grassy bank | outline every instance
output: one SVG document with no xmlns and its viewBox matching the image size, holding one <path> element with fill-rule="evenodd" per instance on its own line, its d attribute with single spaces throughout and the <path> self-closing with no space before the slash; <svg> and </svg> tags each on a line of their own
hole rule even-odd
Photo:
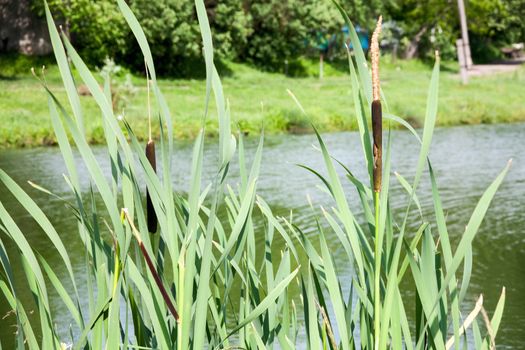
<svg viewBox="0 0 525 350">
<path fill-rule="evenodd" d="M 323 131 L 355 130 L 357 126 L 353 111 L 353 106 L 348 75 L 343 69 L 328 65 L 325 69 L 325 78 L 321 81 L 314 77 L 288 78 L 280 74 L 261 72 L 246 65 L 230 63 L 225 66 L 228 72 L 223 81 L 225 93 L 229 100 L 232 111 L 232 121 L 247 133 L 257 133 L 263 125 L 267 133 L 298 133 L 311 131 L 310 122 Z M 445 65 L 441 78 L 438 125 L 474 124 L 525 121 L 525 106 L 522 101 L 525 81 L 525 68 L 513 73 L 473 78 L 468 86 L 461 86 L 454 64 Z M 17 74 L 10 71 L 9 60 L 0 60 L 0 147 L 22 147 L 55 144 L 55 140 L 49 118 L 45 93 L 29 72 L 30 60 L 16 65 L 27 65 L 27 73 Z M 390 111 L 417 126 L 421 125 L 424 117 L 426 87 L 430 78 L 431 68 L 418 61 L 398 61 L 394 64 L 385 58 L 381 76 Z M 175 119 L 175 134 L 177 138 L 194 138 L 198 133 L 204 102 L 205 82 L 201 80 L 172 80 L 164 79 L 159 82 Z M 131 81 L 136 90 L 135 95 L 129 95 L 127 103 L 120 102 L 121 108 L 125 104 L 124 113 L 141 139 L 147 135 L 145 78 L 132 75 Z M 85 114 L 86 128 L 90 142 L 97 143 L 103 141 L 102 119 L 96 105 L 89 96 L 81 96 Z M 65 103 L 66 97 L 57 67 L 49 66 L 46 74 L 49 85 Z M 299 112 L 285 90 L 292 90 L 309 114 L 308 119 Z M 216 118 L 211 117 L 207 129 L 210 136 L 218 132 Z M 115 85 L 124 85 L 125 74 L 115 77 Z M 307 62 L 309 73 L 316 72 L 316 62 Z"/>
</svg>

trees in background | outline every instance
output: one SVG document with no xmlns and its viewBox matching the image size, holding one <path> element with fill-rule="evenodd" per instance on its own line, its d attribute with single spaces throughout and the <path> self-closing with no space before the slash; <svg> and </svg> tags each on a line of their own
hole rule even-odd
<svg viewBox="0 0 525 350">
<path fill-rule="evenodd" d="M 425 1 L 413 0 L 396 0 L 386 3 L 385 12 L 403 28 L 404 54 L 406 58 L 433 56 L 434 50 L 439 49 L 443 58 L 455 58 L 455 42 L 459 37 L 460 31 L 457 0 L 429 0 Z M 472 55 L 475 60 L 486 61 L 497 58 L 501 55 L 499 48 L 505 45 L 525 40 L 525 23 L 523 19 L 525 15 L 525 0 L 466 0 L 465 2 Z"/>
<path fill-rule="evenodd" d="M 251 26 L 252 30 L 249 36 L 248 45 L 239 53 L 238 58 L 252 62 L 270 70 L 282 68 L 285 61 L 295 58 L 308 51 L 309 41 L 314 40 L 319 32 L 327 34 L 340 32 L 343 22 L 340 15 L 330 0 L 246 0 L 245 7 L 251 17 Z"/>
<path fill-rule="evenodd" d="M 212 29 L 217 58 L 249 62 L 268 70 L 283 70 L 285 60 L 292 60 L 302 55 L 319 54 L 312 48 L 316 41 L 343 36 L 341 30 L 343 22 L 337 10 L 330 0 L 205 0 Z M 352 21 L 370 32 L 381 13 L 397 37 L 392 39 L 399 43 L 399 53 L 408 58 L 432 56 L 435 49 L 439 49 L 443 58 L 455 58 L 455 42 L 459 32 L 459 24 L 456 0 L 340 0 Z M 176 76 L 195 75 L 201 67 L 200 37 L 193 0 L 129 0 L 129 4 L 140 22 L 152 47 L 160 74 Z M 137 46 L 123 20 L 114 0 L 48 0 L 54 16 L 65 24 L 66 29 L 87 61 L 94 65 L 100 65 L 106 56 L 113 57 L 135 70 L 143 70 L 143 62 Z M 525 40 L 525 0 L 466 0 L 473 59 L 484 60 L 492 59 L 499 55 L 498 47 Z M 41 0 L 34 0 L 35 11 L 42 12 Z"/>
<path fill-rule="evenodd" d="M 238 60 L 249 62 L 269 70 L 279 70 L 285 60 L 297 57 L 305 52 L 306 40 L 316 29 L 325 28 L 330 31 L 337 31 L 341 26 L 342 22 L 337 11 L 329 0 L 204 0 L 213 34 L 216 57 L 220 59 Z M 153 2 L 148 0 L 134 0 L 129 3 L 145 31 L 162 71 L 169 74 L 187 75 L 200 69 L 200 38 L 192 0 L 162 0 Z M 126 55 L 126 62 L 133 62 L 134 44 L 130 43 L 132 48 Z"/>
<path fill-rule="evenodd" d="M 442 56 L 446 57 L 453 46 L 454 42 L 449 34 L 457 32 L 458 25 L 456 25 L 457 19 L 457 4 L 456 0 L 429 0 L 425 1 L 413 0 L 397 0 L 389 2 L 386 8 L 387 12 L 394 21 L 399 24 L 403 33 L 402 42 L 402 55 L 406 58 L 412 58 L 429 54 L 433 55 L 433 51 L 436 49 L 440 50 Z"/>
<path fill-rule="evenodd" d="M 471 45 L 471 50 L 474 57 L 482 61 L 489 61 L 499 57 L 500 53 L 499 48 L 514 43 L 525 41 L 525 0 L 469 0 L 467 4 L 467 13 L 469 21 L 469 34 Z"/>
<path fill-rule="evenodd" d="M 129 5 L 141 24 L 155 57 L 154 58 L 157 63 L 159 74 L 181 76 L 189 75 L 187 71 L 189 65 L 182 62 L 191 63 L 199 59 L 201 47 L 199 27 L 195 17 L 193 1 L 169 0 L 152 1 L 148 0 L 133 0 Z M 136 41 L 131 34 L 127 43 L 122 49 L 117 59 L 126 63 L 131 69 L 144 71 L 144 62 Z"/>
<path fill-rule="evenodd" d="M 93 64 L 99 64 L 103 62 L 106 57 L 116 57 L 121 51 L 123 47 L 125 47 L 129 32 L 126 23 L 119 10 L 115 2 L 108 0 L 47 0 L 50 8 L 53 14 L 62 25 L 63 30 L 68 34 L 75 43 L 75 46 L 79 48 L 87 61 Z M 32 0 L 32 9 L 39 15 L 44 17 L 44 8 L 42 0 Z"/>
</svg>

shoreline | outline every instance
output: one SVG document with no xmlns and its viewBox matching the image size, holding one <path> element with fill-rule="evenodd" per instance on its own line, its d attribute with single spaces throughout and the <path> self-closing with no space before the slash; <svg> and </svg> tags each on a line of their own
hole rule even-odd
<svg viewBox="0 0 525 350">
<path fill-rule="evenodd" d="M 53 148 L 59 146 L 52 134 L 41 139 L 33 138 L 26 142 L 15 145 L 3 143 L 0 139 L 0 151 L 24 149 Z M 488 122 L 476 122 L 440 123 L 438 119 L 436 125 L 436 129 L 440 129 L 486 125 L 499 125 L 518 124 L 525 123 L 525 115 L 523 119 Z M 265 130 L 265 137 L 284 137 L 290 135 L 294 136 L 301 135 L 312 135 L 314 130 L 310 127 L 300 128 L 290 130 L 282 130 L 275 132 L 269 132 Z M 335 129 L 326 129 L 318 126 L 318 130 L 323 134 L 330 133 L 354 132 L 358 131 L 357 128 L 343 129 L 339 130 Z M 89 137 L 91 146 L 100 146 L 105 145 L 103 135 L 101 139 Z M 190 143 L 196 138 L 192 137 L 181 137 L 174 133 L 174 140 L 180 142 L 186 142 Z M 218 136 L 212 131 L 205 134 L 205 140 L 218 140 Z M 261 132 L 243 132 L 243 135 L 248 138 L 258 138 Z M 397 130 L 408 131 L 408 129 L 401 125 L 393 122 L 392 126 L 392 130 Z M 136 135 L 139 141 L 143 142 L 147 141 L 147 135 L 140 133 Z M 410 123 L 415 130 L 422 130 L 421 126 Z M 154 138 L 158 140 L 158 134 L 154 134 Z M 235 126 L 232 123 L 232 130 Z"/>
<path fill-rule="evenodd" d="M 223 87 L 231 108 L 232 131 L 238 129 L 249 135 L 258 135 L 263 125 L 267 135 L 312 133 L 312 123 L 322 132 L 352 131 L 358 129 L 349 75 L 339 72 L 332 76 L 328 75 L 321 80 L 314 77 L 292 78 L 273 73 L 258 71 L 246 64 L 231 64 L 235 75 L 224 78 Z M 468 85 L 461 85 L 454 70 L 444 69 L 440 74 L 437 126 L 468 125 L 525 122 L 525 105 L 522 100 L 525 89 L 525 65 L 512 73 L 504 73 L 472 78 Z M 13 80 L 0 80 L 0 149 L 48 146 L 56 144 L 47 105 L 47 97 L 33 77 L 23 76 Z M 422 126 L 426 108 L 430 70 L 423 62 L 412 60 L 385 64 L 382 73 L 382 88 L 386 97 L 385 110 L 402 118 L 415 127 Z M 172 116 L 175 138 L 181 140 L 193 140 L 202 127 L 201 120 L 205 106 L 205 81 L 199 80 L 160 79 L 158 83 Z M 147 121 L 147 96 L 143 77 L 131 76 L 131 84 L 136 91 L 132 94 L 122 97 L 121 104 L 114 108 L 115 114 L 124 114 L 139 139 L 145 140 L 148 128 Z M 80 100 L 89 142 L 93 144 L 99 144 L 105 139 L 99 108 L 91 96 L 81 95 Z M 67 97 L 56 66 L 49 66 L 46 76 L 50 88 L 67 108 Z M 209 104 L 209 115 L 205 125 L 208 139 L 218 136 L 218 122 L 216 117 L 214 99 Z M 308 115 L 301 113 L 286 91 L 292 91 Z M 114 84 L 117 88 L 125 83 L 125 77 L 115 77 Z M 158 133 L 160 127 L 153 125 L 153 134 Z M 153 115 L 157 114 L 157 107 L 153 106 Z M 74 73 L 76 81 L 81 81 Z"/>
</svg>

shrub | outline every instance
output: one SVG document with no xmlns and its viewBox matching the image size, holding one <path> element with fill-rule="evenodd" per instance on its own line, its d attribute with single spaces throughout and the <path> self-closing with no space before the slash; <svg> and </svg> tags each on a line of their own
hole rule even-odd
<svg viewBox="0 0 525 350">
<path fill-rule="evenodd" d="M 102 65 L 105 58 L 118 56 L 126 43 L 126 39 L 130 33 L 129 29 L 115 2 L 110 0 L 70 0 L 66 1 L 62 0 L 51 0 L 47 2 L 55 15 L 63 25 L 65 31 L 80 49 L 80 52 L 86 61 L 92 66 Z M 35 1 L 33 5 L 38 13 L 44 13 L 42 1 Z"/>
</svg>

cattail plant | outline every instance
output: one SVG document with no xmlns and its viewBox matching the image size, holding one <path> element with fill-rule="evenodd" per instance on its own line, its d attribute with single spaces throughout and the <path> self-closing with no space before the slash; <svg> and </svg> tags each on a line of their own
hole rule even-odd
<svg viewBox="0 0 525 350">
<path fill-rule="evenodd" d="M 380 280 L 381 258 L 381 243 L 379 225 L 380 207 L 379 209 L 380 200 L 379 195 L 381 191 L 382 171 L 382 113 L 380 97 L 379 60 L 380 55 L 379 50 L 379 37 L 381 30 L 382 17 L 380 16 L 373 34 L 371 42 L 372 80 L 372 95 L 373 99 L 371 105 L 372 126 L 373 140 L 373 182 L 375 209 L 375 253 L 374 257 L 375 261 L 374 290 L 374 320 L 375 348 L 378 349 L 380 314 Z"/>
<path fill-rule="evenodd" d="M 63 263 L 52 266 L 29 244 L 23 231 L 0 200 L 0 293 L 13 309 L 17 324 L 15 349 L 62 349 L 65 338 L 74 348 L 201 349 L 232 349 L 297 348 L 342 350 L 363 349 L 459 349 L 468 330 L 477 349 L 493 349 L 505 302 L 504 290 L 490 320 L 483 310 L 481 297 L 470 315 L 464 314 L 471 271 L 472 244 L 488 207 L 510 166 L 504 169 L 482 195 L 455 250 L 452 246 L 438 189 L 429 157 L 438 104 L 439 59 L 435 65 L 430 82 L 427 109 L 422 137 L 409 127 L 421 145 L 413 183 L 401 182 L 410 196 L 402 223 L 398 225 L 389 206 L 390 136 L 385 144 L 385 159 L 382 165 L 382 119 L 378 64 L 381 17 L 372 39 L 372 80 L 356 31 L 341 6 L 335 1 L 349 27 L 354 54 L 349 61 L 354 107 L 370 179 L 359 180 L 340 162 L 360 197 L 366 225 L 354 214 L 334 162 L 321 136 L 317 135 L 327 174 L 310 169 L 322 181 L 335 204 L 330 210 L 322 208 L 322 222 L 314 209 L 316 240 L 290 218 L 279 217 L 257 192 L 263 149 L 262 137 L 249 169 L 242 137 L 231 134 L 230 113 L 213 60 L 212 34 L 203 0 L 195 0 L 207 72 L 207 101 L 213 90 L 219 125 L 219 164 L 212 184 L 203 191 L 204 132 L 200 133 L 194 145 L 188 194 L 174 192 L 170 178 L 173 140 L 171 116 L 157 82 L 151 53 L 144 33 L 125 0 L 116 1 L 136 38 L 147 62 L 149 138 L 145 151 L 125 119 L 126 136 L 113 113 L 106 79 L 105 93 L 65 35 L 61 38 L 46 3 L 45 8 L 50 37 L 71 109 L 65 107 L 44 82 L 52 124 L 69 174 L 65 176 L 77 203 L 68 203 L 84 248 L 86 284 L 74 269 L 61 235 L 37 204 L 6 172 L 0 169 L 0 183 L 12 194 L 52 244 Z M 116 166 L 109 183 L 82 130 L 82 108 L 72 76 L 73 66 L 101 110 L 109 154 L 120 154 L 122 166 Z M 423 217 L 415 233 L 407 224 L 420 180 L 427 165 L 430 178 L 436 226 Z M 148 162 L 155 171 L 155 146 L 151 133 L 150 86 L 154 89 L 161 125 L 167 125 L 167 134 L 159 132 L 163 178 L 146 170 Z M 338 275 L 330 241 L 342 248 L 355 271 L 349 290 L 342 286 L 349 280 Z M 410 322 L 406 296 L 402 289 L 404 277 L 414 281 L 421 306 L 416 327 Z M 83 192 L 71 144 L 75 146 L 103 203 L 98 201 L 94 191 Z M 300 280 L 305 336 L 301 332 L 291 283 Z M 240 184 L 236 190 L 228 186 L 229 165 L 237 148 Z M 144 172 L 148 186 L 146 218 L 134 198 L 142 197 L 137 175 Z M 362 96 L 368 97 L 372 86 L 372 145 Z M 154 255 L 155 245 L 145 232 L 157 232 L 157 225 L 163 227 L 154 238 L 167 253 Z M 36 303 L 27 304 L 16 292 L 21 288 L 30 288 Z M 10 256 L 19 255 L 13 263 L 24 262 L 22 279 L 14 275 Z M 64 305 L 56 316 L 50 295 Z M 165 209 L 166 215 L 156 216 L 152 202 Z M 8 253 L 2 240 L 8 239 L 17 247 Z M 100 218 L 109 218 L 106 230 L 101 230 Z M 105 239 L 110 232 L 115 250 Z M 27 314 L 36 304 L 35 319 Z M 481 322 L 485 323 L 488 334 L 482 335 Z M 59 199 L 51 191 L 33 186 Z M 64 338 L 59 329 L 71 330 Z M 67 273 L 59 278 L 58 271 L 65 268 Z M 264 249 L 258 249 L 257 241 L 264 242 Z M 219 215 L 218 208 L 225 209 L 225 216 Z M 346 258 L 339 255 L 337 264 Z"/>
<path fill-rule="evenodd" d="M 379 193 L 381 190 L 382 168 L 382 112 L 380 98 L 379 60 L 379 45 L 378 41 L 381 30 L 382 17 L 380 16 L 378 20 L 377 25 L 372 37 L 371 46 L 372 76 L 372 89 L 373 99 L 371 107 L 373 138 L 374 171 L 373 172 L 374 192 Z"/>
<path fill-rule="evenodd" d="M 127 221 L 135 238 L 143 256 L 150 271 L 154 279 L 165 302 L 168 309 L 173 316 L 178 323 L 179 321 L 179 315 L 168 293 L 163 284 L 162 279 L 159 275 L 151 258 L 145 246 L 140 233 L 129 216 L 128 209 L 126 208 L 122 208 L 121 213 L 121 221 Z"/>
<path fill-rule="evenodd" d="M 150 90 L 150 82 L 148 69 L 146 64 L 147 91 L 148 118 L 148 141 L 146 147 L 145 153 L 148 160 L 155 173 L 156 171 L 156 164 L 155 143 L 152 138 L 151 117 Z M 155 233 L 157 230 L 157 226 L 158 222 L 157 218 L 151 198 L 148 190 L 146 187 L 146 198 L 147 220 L 148 231 L 151 233 Z"/>
</svg>

